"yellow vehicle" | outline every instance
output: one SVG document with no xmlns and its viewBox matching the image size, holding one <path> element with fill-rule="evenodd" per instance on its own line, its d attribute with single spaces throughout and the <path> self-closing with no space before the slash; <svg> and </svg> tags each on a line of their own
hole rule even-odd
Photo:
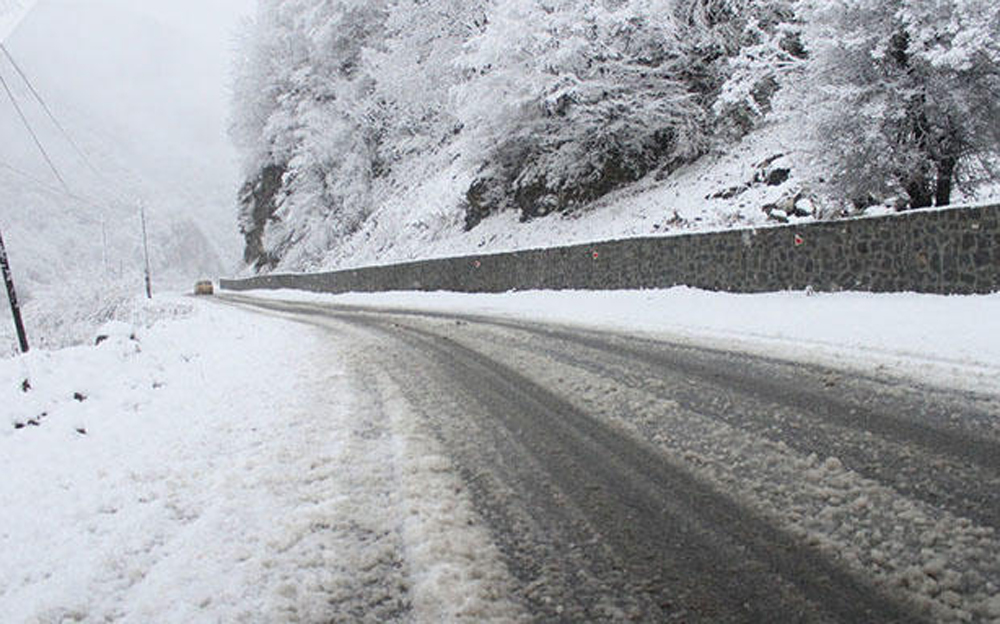
<svg viewBox="0 0 1000 624">
<path fill-rule="evenodd" d="M 214 291 L 213 285 L 212 281 L 208 280 L 201 280 L 196 282 L 194 289 L 194 295 L 212 295 Z"/>
</svg>

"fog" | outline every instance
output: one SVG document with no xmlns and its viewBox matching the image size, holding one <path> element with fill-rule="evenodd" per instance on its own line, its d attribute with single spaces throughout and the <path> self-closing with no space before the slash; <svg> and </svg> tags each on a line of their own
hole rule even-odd
<svg viewBox="0 0 1000 624">
<path fill-rule="evenodd" d="M 0 219 L 12 259 L 30 280 L 50 284 L 85 262 L 101 261 L 122 268 L 133 265 L 138 247 L 137 207 L 140 201 L 147 207 L 154 264 L 159 271 L 184 279 L 197 274 L 235 271 L 241 248 L 235 220 L 235 194 L 238 187 L 236 157 L 226 134 L 230 75 L 235 36 L 240 21 L 252 12 L 254 0 L 40 0 L 4 43 L 69 134 L 71 142 L 52 124 L 6 59 L 0 58 L 0 70 L 67 185 L 63 188 L 35 145 L 5 93 L 0 92 Z M 0 12 L 13 9 L 24 0 L 0 0 Z"/>
</svg>

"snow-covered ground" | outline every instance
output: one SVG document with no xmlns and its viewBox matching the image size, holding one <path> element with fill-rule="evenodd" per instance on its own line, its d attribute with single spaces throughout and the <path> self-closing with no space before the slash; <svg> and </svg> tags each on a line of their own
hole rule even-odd
<svg viewBox="0 0 1000 624">
<path fill-rule="evenodd" d="M 450 465 L 388 388 L 375 398 L 351 374 L 333 336 L 316 329 L 179 297 L 162 297 L 172 313 L 148 327 L 113 322 L 94 334 L 109 336 L 96 344 L 0 360 L 0 620 L 4 622 L 278 622 L 346 620 L 412 611 L 419 621 L 517 619 L 516 607 L 506 601 L 506 572 Z"/>
<path fill-rule="evenodd" d="M 328 295 L 287 290 L 254 292 L 255 296 L 295 300 L 485 315 L 585 326 L 605 330 L 647 334 L 659 338 L 735 350 L 858 371 L 865 374 L 906 377 L 934 385 L 1000 394 L 1000 295 L 946 296 L 909 293 L 881 294 L 852 292 L 832 293 L 785 292 L 761 294 L 729 294 L 679 287 L 665 290 L 627 291 L 538 291 L 483 294 L 396 292 L 387 293 Z"/>
<path fill-rule="evenodd" d="M 113 322 L 94 333 L 108 337 L 94 344 L 0 360 L 0 582 L 0 622 L 121 621 L 317 621 L 334 613 L 344 618 L 411 612 L 417 621 L 518 620 L 520 608 L 507 600 L 508 575 L 452 464 L 391 383 L 351 368 L 359 347 L 331 332 L 183 297 L 165 297 L 136 324 Z M 664 291 L 616 292 L 532 292 L 483 295 L 436 293 L 321 295 L 285 291 L 256 294 L 267 297 L 543 320 L 637 333 L 828 364 L 878 375 L 899 375 L 990 394 L 1000 394 L 1000 296 L 945 297 L 921 295 L 805 294 L 730 295 L 678 288 Z"/>
</svg>

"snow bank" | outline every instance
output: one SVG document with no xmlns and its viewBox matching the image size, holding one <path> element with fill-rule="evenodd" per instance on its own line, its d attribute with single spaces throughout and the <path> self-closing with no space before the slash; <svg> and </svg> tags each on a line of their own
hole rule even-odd
<svg viewBox="0 0 1000 624">
<path fill-rule="evenodd" d="M 284 348 L 287 330 L 276 323 L 247 319 L 231 324 L 231 314 L 204 309 L 197 317 L 135 333 L 129 325 L 115 323 L 104 328 L 110 337 L 99 345 L 55 351 L 34 350 L 26 357 L 0 362 L 2 418 L 0 425 L 0 462 L 5 477 L 0 486 L 5 513 L 0 535 L 0 621 L 129 620 L 190 621 L 191 614 L 209 609 L 224 620 L 264 607 L 266 592 L 253 602 L 240 594 L 241 576 L 262 564 L 265 553 L 256 531 L 281 517 L 269 496 L 246 496 L 256 456 L 283 417 L 275 408 L 296 384 L 293 359 L 303 354 Z M 273 376 L 281 391 L 268 391 L 264 375 Z M 31 379 L 28 393 L 20 387 L 24 378 Z"/>
<path fill-rule="evenodd" d="M 114 322 L 145 329 L 162 320 L 187 317 L 193 311 L 190 303 L 173 296 L 160 296 L 160 292 L 154 290 L 155 298 L 150 300 L 144 296 L 142 277 L 137 275 L 132 278 L 85 278 L 78 275 L 66 275 L 57 287 L 45 286 L 27 281 L 17 283 L 17 293 L 31 349 L 49 350 L 84 344 L 92 344 L 104 324 Z M 16 335 L 7 304 L 4 296 L 0 317 L 0 359 L 18 354 Z"/>
</svg>

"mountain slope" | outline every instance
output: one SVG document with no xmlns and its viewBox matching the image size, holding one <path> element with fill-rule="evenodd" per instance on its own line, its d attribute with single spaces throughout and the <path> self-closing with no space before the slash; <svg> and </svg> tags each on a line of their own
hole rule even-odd
<svg viewBox="0 0 1000 624">
<path fill-rule="evenodd" d="M 990 121 L 1000 116 L 1000 106 L 989 96 L 1000 82 L 999 9 L 986 3 L 919 0 L 832 0 L 828 2 L 713 0 L 675 0 L 458 2 L 439 0 L 418 3 L 299 0 L 278 5 L 260 3 L 256 21 L 245 31 L 235 91 L 233 135 L 244 156 L 239 228 L 245 239 L 244 261 L 255 271 L 316 269 L 453 253 L 460 250 L 509 248 L 636 234 L 665 233 L 955 203 L 989 196 L 1000 138 Z"/>
</svg>

